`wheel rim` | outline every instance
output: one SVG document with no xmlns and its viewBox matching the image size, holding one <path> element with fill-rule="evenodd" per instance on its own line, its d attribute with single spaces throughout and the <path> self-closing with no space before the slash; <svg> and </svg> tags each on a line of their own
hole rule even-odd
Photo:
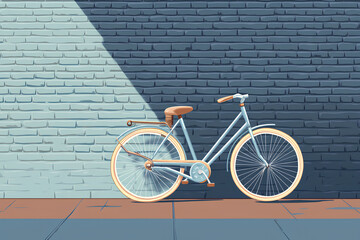
<svg viewBox="0 0 360 240">
<path fill-rule="evenodd" d="M 147 170 L 144 165 L 147 160 L 135 155 L 128 154 L 120 147 L 115 155 L 114 168 L 114 173 L 122 191 L 127 196 L 137 200 L 153 200 L 158 198 L 162 198 L 171 193 L 173 188 L 179 181 L 179 176 L 176 174 L 168 172 L 162 169 L 157 169 Z M 144 132 L 140 132 L 122 141 L 123 146 L 130 151 L 137 152 L 147 157 L 151 158 L 153 154 L 164 138 L 163 134 Z M 180 160 L 181 156 L 178 147 L 174 145 L 171 138 L 168 138 L 160 149 L 156 155 L 156 159 Z M 171 167 L 178 171 L 182 171 L 183 169 L 179 167 Z"/>
<path fill-rule="evenodd" d="M 250 136 L 241 144 L 235 154 L 234 169 L 233 173 L 236 177 L 236 182 L 240 185 L 240 189 L 244 190 L 244 193 L 251 197 L 262 200 L 274 200 L 282 198 L 289 194 L 296 186 L 300 180 L 302 172 L 302 157 L 298 146 L 293 139 L 280 131 L 275 130 L 271 132 L 265 131 L 254 133 L 254 137 L 258 145 L 261 154 L 270 166 L 266 167 L 256 154 L 254 146 L 251 140 Z"/>
</svg>

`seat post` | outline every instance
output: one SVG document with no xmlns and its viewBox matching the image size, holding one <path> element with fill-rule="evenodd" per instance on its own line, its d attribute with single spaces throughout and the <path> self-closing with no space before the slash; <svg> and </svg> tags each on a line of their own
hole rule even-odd
<svg viewBox="0 0 360 240">
<path fill-rule="evenodd" d="M 170 107 L 166 109 L 165 108 L 164 114 L 165 112 L 165 121 L 170 128 L 173 126 L 173 115 L 178 116 L 179 120 L 180 119 L 182 118 L 182 114 L 185 114 L 190 112 L 194 109 L 192 107 L 188 106 L 177 106 L 173 107 Z"/>
<path fill-rule="evenodd" d="M 165 121 L 170 128 L 172 128 L 173 124 L 173 115 L 165 114 Z"/>
</svg>

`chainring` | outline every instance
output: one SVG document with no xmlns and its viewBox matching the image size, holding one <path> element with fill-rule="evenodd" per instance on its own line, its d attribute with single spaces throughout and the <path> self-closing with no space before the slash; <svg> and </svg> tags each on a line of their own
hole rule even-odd
<svg viewBox="0 0 360 240">
<path fill-rule="evenodd" d="M 208 168 L 205 164 L 201 162 L 196 162 L 198 163 L 193 164 L 190 169 L 190 172 L 189 172 L 192 179 L 194 181 L 198 183 L 201 183 L 206 181 L 207 180 L 206 177 L 210 178 L 210 172 Z M 205 174 L 205 175 L 202 173 L 203 171 Z"/>
</svg>

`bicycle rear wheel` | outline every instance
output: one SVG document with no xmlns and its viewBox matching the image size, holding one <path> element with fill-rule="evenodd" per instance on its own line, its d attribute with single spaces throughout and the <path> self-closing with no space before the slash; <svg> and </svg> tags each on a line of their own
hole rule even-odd
<svg viewBox="0 0 360 240">
<path fill-rule="evenodd" d="M 129 151 L 140 154 L 152 159 L 154 153 L 168 133 L 158 128 L 142 128 L 134 131 L 125 136 L 116 147 L 111 158 L 111 174 L 114 181 L 119 190 L 126 196 L 136 201 L 145 202 L 152 202 L 160 200 L 168 196 L 174 192 L 180 184 L 182 176 L 176 174 L 159 168 L 150 170 L 146 169 L 144 164 L 147 160 L 139 156 L 133 154 L 129 154 L 120 146 L 122 145 Z M 174 137 L 170 135 L 159 150 L 155 158 L 159 160 L 163 159 L 170 160 L 186 160 L 184 151 L 180 143 Z M 184 168 L 174 166 L 170 168 L 184 173 Z"/>
<path fill-rule="evenodd" d="M 303 171 L 303 159 L 301 151 L 295 140 L 285 133 L 275 129 L 267 128 L 264 128 L 252 131 L 260 152 L 269 165 L 268 168 L 257 155 L 249 133 L 239 141 L 232 152 L 230 165 L 232 177 L 238 188 L 246 195 L 254 199 L 261 201 L 274 201 L 285 197 L 293 191 L 300 181 Z"/>
</svg>

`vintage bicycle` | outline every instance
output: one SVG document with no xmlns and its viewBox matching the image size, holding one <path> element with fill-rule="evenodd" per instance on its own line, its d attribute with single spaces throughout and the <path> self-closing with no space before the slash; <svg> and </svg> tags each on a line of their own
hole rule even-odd
<svg viewBox="0 0 360 240">
<path fill-rule="evenodd" d="M 182 115 L 190 112 L 194 109 L 189 106 L 179 106 L 167 108 L 165 112 L 165 122 L 128 121 L 126 125 L 145 124 L 143 126 L 134 127 L 121 135 L 117 139 L 118 143 L 111 158 L 111 175 L 116 185 L 124 195 L 134 200 L 142 202 L 154 202 L 170 196 L 181 184 L 188 184 L 189 180 L 198 183 L 207 182 L 208 188 L 216 185 L 209 180 L 211 173 L 211 166 L 225 150 L 231 147 L 227 161 L 227 171 L 229 165 L 233 180 L 238 188 L 246 195 L 251 198 L 262 201 L 274 201 L 285 197 L 293 191 L 299 183 L 303 172 L 303 159 L 301 151 L 296 141 L 284 132 L 268 127 L 276 124 L 265 124 L 251 127 L 244 103 L 249 95 L 236 94 L 218 99 L 219 104 L 233 99 L 240 101 L 240 112 L 204 157 L 198 160 L 184 122 Z M 174 134 L 174 129 L 180 125 L 184 134 L 192 159 L 188 160 L 182 145 Z M 241 128 L 223 145 L 217 153 L 210 157 L 241 117 L 245 122 Z M 179 118 L 173 125 L 174 116 Z M 150 127 L 145 125 L 147 124 L 155 125 Z"/>
</svg>

